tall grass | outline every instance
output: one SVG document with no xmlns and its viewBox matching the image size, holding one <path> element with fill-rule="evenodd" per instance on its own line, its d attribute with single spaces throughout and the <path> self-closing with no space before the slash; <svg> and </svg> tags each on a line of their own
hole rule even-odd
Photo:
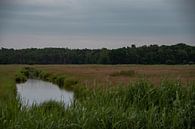
<svg viewBox="0 0 195 129">
<path fill-rule="evenodd" d="M 109 75 L 114 77 L 118 76 L 122 76 L 131 77 L 135 75 L 135 71 L 133 70 L 129 70 L 125 71 L 123 70 L 118 72 L 114 72 L 111 74 Z"/>
<path fill-rule="evenodd" d="M 70 90 L 74 90 L 74 85 L 78 84 L 79 81 L 72 77 L 66 75 L 58 74 L 59 75 L 49 73 L 44 71 L 39 70 L 31 67 L 24 67 L 22 70 L 17 72 L 16 77 L 16 82 L 18 83 L 26 81 L 29 78 L 35 78 L 40 79 L 51 82 L 56 84 L 61 88 L 65 88 Z"/>
<path fill-rule="evenodd" d="M 0 128 L 3 129 L 82 129 L 151 129 L 191 129 L 195 128 L 195 121 L 194 117 L 195 111 L 195 84 L 192 83 L 185 86 L 177 81 L 173 82 L 163 81 L 159 87 L 155 87 L 146 81 L 142 80 L 125 86 L 120 86 L 102 90 L 101 88 L 93 90 L 85 88 L 85 85 L 78 84 L 75 90 L 76 94 L 76 98 L 70 107 L 64 107 L 63 104 L 51 101 L 38 106 L 39 105 L 34 105 L 30 108 L 26 107 L 22 107 L 18 100 L 10 100 L 0 104 Z"/>
</svg>

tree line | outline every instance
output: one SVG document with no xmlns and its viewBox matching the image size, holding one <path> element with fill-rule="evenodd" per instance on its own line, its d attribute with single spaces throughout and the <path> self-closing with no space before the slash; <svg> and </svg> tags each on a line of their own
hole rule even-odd
<svg viewBox="0 0 195 129">
<path fill-rule="evenodd" d="M 169 46 L 163 45 L 162 46 L 154 45 L 136 47 L 134 44 L 129 47 L 125 47 L 116 49 L 109 49 L 105 48 L 99 49 L 79 49 L 59 48 L 44 48 L 42 49 L 38 48 L 18 49 L 20 50 L 15 49 L 11 49 L 3 48 L 0 49 L 0 64 L 195 64 L 195 46 L 191 46 L 181 43 Z"/>
</svg>

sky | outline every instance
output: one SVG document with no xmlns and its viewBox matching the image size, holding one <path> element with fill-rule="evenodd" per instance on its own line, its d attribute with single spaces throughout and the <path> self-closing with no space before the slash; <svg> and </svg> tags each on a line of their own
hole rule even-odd
<svg viewBox="0 0 195 129">
<path fill-rule="evenodd" d="M 154 44 L 163 45 L 161 44 L 170 45 L 180 43 L 186 43 L 190 45 L 195 45 L 195 12 L 193 0 L 0 0 L 0 47 L 21 49 L 22 48 L 38 48 L 51 47 L 86 48 L 116 48 L 130 46 L 134 43 L 136 46 Z"/>
</svg>

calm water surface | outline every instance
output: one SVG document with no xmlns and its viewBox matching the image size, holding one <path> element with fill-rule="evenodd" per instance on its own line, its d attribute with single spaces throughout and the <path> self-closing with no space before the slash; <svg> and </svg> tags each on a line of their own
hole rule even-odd
<svg viewBox="0 0 195 129">
<path fill-rule="evenodd" d="M 40 80 L 33 79 L 29 79 L 24 83 L 20 84 L 16 84 L 18 96 L 20 97 L 22 105 L 32 106 L 33 103 L 38 104 L 40 104 L 47 101 L 53 100 L 59 102 L 63 102 L 66 106 L 70 105 L 74 98 L 74 93 L 69 91 L 67 91 L 63 89 L 61 89 L 56 85 L 49 82 L 44 81 Z"/>
</svg>

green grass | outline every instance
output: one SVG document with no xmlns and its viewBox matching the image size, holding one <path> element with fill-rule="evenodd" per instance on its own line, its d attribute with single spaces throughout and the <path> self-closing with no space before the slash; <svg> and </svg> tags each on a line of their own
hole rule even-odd
<svg viewBox="0 0 195 129">
<path fill-rule="evenodd" d="M 154 86 L 145 80 L 141 80 L 135 83 L 130 84 L 127 86 L 118 85 L 117 87 L 107 88 L 101 89 L 103 88 L 89 89 L 85 88 L 86 86 L 78 82 L 74 88 L 76 98 L 70 107 L 64 107 L 63 104 L 51 101 L 43 104 L 39 106 L 34 104 L 32 108 L 22 107 L 16 98 L 14 82 L 17 71 L 22 69 L 17 67 L 14 70 L 4 69 L 1 65 L 0 70 L 0 93 L 6 92 L 0 99 L 0 128 L 3 129 L 82 129 L 134 129 L 190 129 L 195 128 L 195 121 L 194 117 L 195 111 L 195 83 L 190 83 L 185 86 L 177 81 L 163 81 L 159 87 Z M 66 75 L 56 75 L 49 73 L 40 71 L 35 72 L 38 78 L 41 72 L 41 78 L 49 81 L 61 83 L 70 77 Z M 6 99 L 6 97 L 13 97 L 13 99 Z M 7 73 L 7 77 L 3 75 Z"/>
<path fill-rule="evenodd" d="M 51 82 L 56 84 L 61 88 L 65 88 L 70 90 L 74 90 L 74 87 L 72 87 L 76 85 L 80 82 L 79 81 L 72 77 L 68 76 L 64 74 L 52 74 L 45 71 L 43 71 L 30 67 L 24 67 L 24 68 L 17 72 L 16 75 L 16 82 L 19 83 L 23 82 L 27 80 L 27 78 L 34 78 L 43 80 Z"/>
<path fill-rule="evenodd" d="M 124 76 L 131 77 L 135 75 L 135 71 L 131 70 L 126 70 L 128 71 L 121 70 L 123 71 L 115 72 L 109 75 L 114 77 L 117 76 Z"/>
</svg>

